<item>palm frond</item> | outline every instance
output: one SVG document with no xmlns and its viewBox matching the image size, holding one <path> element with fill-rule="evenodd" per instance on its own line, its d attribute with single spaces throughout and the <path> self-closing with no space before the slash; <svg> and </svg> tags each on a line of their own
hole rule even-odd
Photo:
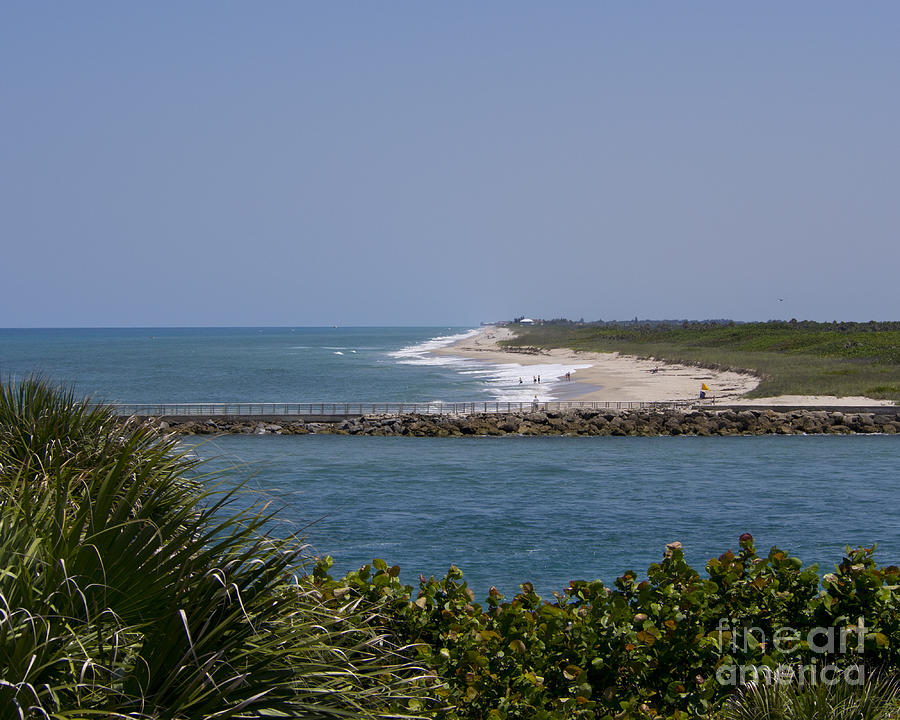
<svg viewBox="0 0 900 720">
<path fill-rule="evenodd" d="M 305 579 L 302 541 L 268 535 L 265 530 L 272 515 L 259 505 L 235 510 L 236 490 L 223 490 L 172 442 L 135 423 L 124 426 L 112 411 L 33 378 L 0 387 L 0 719 L 41 717 L 244 718 L 278 715 L 312 718 L 398 716 L 407 698 L 414 696 L 420 671 L 410 662 L 411 652 L 394 644 L 373 604 L 339 610 L 324 603 Z"/>
</svg>

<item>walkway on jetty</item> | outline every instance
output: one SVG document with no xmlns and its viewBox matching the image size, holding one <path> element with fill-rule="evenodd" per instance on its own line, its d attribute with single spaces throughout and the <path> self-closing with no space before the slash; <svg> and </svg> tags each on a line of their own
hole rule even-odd
<svg viewBox="0 0 900 720">
<path fill-rule="evenodd" d="M 428 415 L 466 415 L 478 413 L 511 413 L 538 410 L 544 412 L 583 409 L 615 409 L 620 410 L 643 409 L 689 409 L 695 405 L 695 401 L 649 402 L 627 401 L 531 401 L 515 402 L 481 401 L 482 402 L 421 403 L 376 402 L 372 403 L 179 403 L 145 404 L 124 403 L 112 405 L 120 416 L 157 417 L 268 417 L 301 418 L 313 421 L 328 421 L 324 418 L 344 418 L 377 415 L 419 414 Z"/>
<path fill-rule="evenodd" d="M 598 410 L 703 410 L 707 411 L 744 410 L 787 412 L 796 410 L 853 413 L 896 413 L 898 406 L 798 406 L 717 404 L 708 400 L 679 400 L 662 402 L 618 401 L 571 401 L 505 402 L 493 401 L 441 403 L 406 403 L 386 402 L 364 403 L 263 403 L 182 403 L 142 404 L 126 403 L 112 405 L 122 417 L 191 418 L 293 419 L 298 419 L 309 422 L 334 422 L 371 415 L 397 415 L 410 414 L 433 415 L 470 415 L 480 413 L 510 414 L 534 411 L 547 412 L 562 412 L 581 409 Z"/>
</svg>

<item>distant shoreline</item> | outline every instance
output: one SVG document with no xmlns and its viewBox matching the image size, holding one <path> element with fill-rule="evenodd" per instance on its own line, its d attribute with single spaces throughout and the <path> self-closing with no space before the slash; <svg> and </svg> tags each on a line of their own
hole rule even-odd
<svg viewBox="0 0 900 720">
<path fill-rule="evenodd" d="M 708 385 L 707 397 L 720 404 L 750 405 L 818 406 L 825 407 L 892 406 L 891 401 L 854 396 L 848 397 L 790 395 L 750 399 L 742 397 L 759 385 L 759 378 L 753 375 L 664 362 L 615 353 L 587 352 L 561 348 L 551 349 L 537 349 L 532 353 L 511 351 L 499 345 L 500 341 L 512 339 L 516 334 L 503 326 L 484 326 L 477 334 L 431 352 L 436 354 L 474 358 L 497 363 L 516 363 L 524 366 L 548 363 L 576 366 L 589 365 L 571 371 L 572 382 L 559 382 L 553 389 L 564 400 L 662 402 L 699 399 L 703 384 Z"/>
<path fill-rule="evenodd" d="M 564 400 L 661 402 L 698 399 L 704 382 L 710 389 L 709 393 L 719 402 L 734 402 L 759 383 L 755 376 L 728 371 L 717 371 L 683 365 L 665 363 L 612 353 L 581 352 L 568 349 L 537 349 L 532 353 L 511 351 L 499 345 L 500 341 L 512 339 L 516 335 L 506 327 L 487 326 L 476 335 L 435 351 L 439 354 L 463 356 L 501 363 L 518 363 L 526 366 L 550 362 L 575 367 L 571 372 L 572 382 L 560 382 L 553 391 L 562 390 Z"/>
</svg>

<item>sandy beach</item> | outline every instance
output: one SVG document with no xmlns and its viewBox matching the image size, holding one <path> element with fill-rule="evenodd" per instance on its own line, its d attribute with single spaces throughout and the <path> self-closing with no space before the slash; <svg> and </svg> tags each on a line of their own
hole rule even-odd
<svg viewBox="0 0 900 720">
<path fill-rule="evenodd" d="M 702 384 L 709 386 L 708 397 L 717 404 L 832 406 L 891 405 L 892 402 L 861 397 L 807 396 L 786 396 L 747 399 L 742 396 L 756 387 L 760 381 L 756 376 L 729 371 L 719 371 L 687 365 L 665 363 L 614 353 L 583 352 L 566 349 L 543 350 L 536 354 L 509 351 L 499 346 L 498 342 L 515 337 L 506 327 L 486 326 L 479 333 L 433 352 L 437 354 L 465 357 L 503 364 L 514 363 L 522 365 L 527 381 L 533 380 L 526 368 L 547 363 L 569 366 L 572 380 L 559 382 L 553 389 L 554 399 L 594 401 L 639 401 L 650 402 L 698 399 Z"/>
</svg>

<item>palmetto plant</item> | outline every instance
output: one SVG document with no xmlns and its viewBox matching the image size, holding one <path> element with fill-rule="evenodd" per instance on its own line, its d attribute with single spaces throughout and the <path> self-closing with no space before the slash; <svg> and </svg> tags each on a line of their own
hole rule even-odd
<svg viewBox="0 0 900 720">
<path fill-rule="evenodd" d="M 375 605 L 324 603 L 303 575 L 302 544 L 295 539 L 271 537 L 263 531 L 269 516 L 257 506 L 241 511 L 232 509 L 233 492 L 219 491 L 173 443 L 134 423 L 124 426 L 109 408 L 91 404 L 36 378 L 0 386 L 0 718 L 59 717 L 324 717 L 397 715 L 415 690 L 417 673 L 383 630 Z"/>
<path fill-rule="evenodd" d="M 749 684 L 728 701 L 720 715 L 720 720 L 887 720 L 900 717 L 900 686 L 893 680 L 875 678 L 858 685 L 853 685 L 842 682 L 831 684 L 810 684 L 800 685 L 795 683 Z"/>
</svg>

